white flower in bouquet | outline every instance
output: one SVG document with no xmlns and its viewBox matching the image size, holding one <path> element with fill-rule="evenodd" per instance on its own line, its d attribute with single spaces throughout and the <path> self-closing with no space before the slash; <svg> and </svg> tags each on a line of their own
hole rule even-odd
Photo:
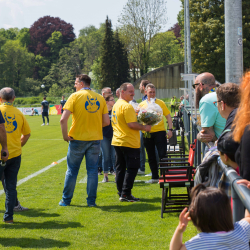
<svg viewBox="0 0 250 250">
<path fill-rule="evenodd" d="M 155 98 L 151 98 L 149 103 L 147 99 L 147 107 L 145 108 L 141 108 L 138 114 L 138 116 L 137 118 L 139 123 L 143 124 L 144 125 L 149 125 L 153 126 L 158 124 L 158 123 L 162 121 L 163 113 L 162 109 L 161 108 L 158 104 L 155 103 Z M 144 137 L 149 138 L 151 137 L 149 132 L 145 132 L 144 135 Z"/>
</svg>

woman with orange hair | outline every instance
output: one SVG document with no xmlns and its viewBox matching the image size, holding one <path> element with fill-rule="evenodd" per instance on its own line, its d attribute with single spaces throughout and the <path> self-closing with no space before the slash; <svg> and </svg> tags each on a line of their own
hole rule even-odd
<svg viewBox="0 0 250 250">
<path fill-rule="evenodd" d="M 233 130 L 233 136 L 235 141 L 241 144 L 236 152 L 235 157 L 236 161 L 239 166 L 240 170 L 240 176 L 245 179 L 250 180 L 250 71 L 247 71 L 243 77 L 240 85 L 240 89 L 241 99 L 239 108 L 234 120 L 232 128 Z"/>
</svg>

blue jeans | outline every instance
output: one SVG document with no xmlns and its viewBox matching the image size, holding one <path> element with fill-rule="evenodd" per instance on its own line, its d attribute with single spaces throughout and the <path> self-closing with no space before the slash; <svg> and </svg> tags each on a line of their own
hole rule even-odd
<svg viewBox="0 0 250 250">
<path fill-rule="evenodd" d="M 14 207 L 16 204 L 17 193 L 16 189 L 17 181 L 17 177 L 19 170 L 21 162 L 21 155 L 8 160 L 7 159 L 6 166 L 4 172 L 5 177 L 6 193 L 6 199 L 5 204 L 6 210 L 4 216 L 4 220 L 6 221 L 13 220 L 13 211 Z"/>
<path fill-rule="evenodd" d="M 108 138 L 104 136 L 103 135 L 103 140 L 101 142 L 102 159 L 102 163 L 103 171 L 104 173 L 108 173 L 109 167 L 113 166 L 112 167 L 114 170 L 115 172 L 115 151 L 114 146 L 111 145 L 112 138 Z"/>
<path fill-rule="evenodd" d="M 62 198 L 64 202 L 68 205 L 70 204 L 72 199 L 79 170 L 82 160 L 85 155 L 86 160 L 87 178 L 87 194 L 88 196 L 86 200 L 88 205 L 94 205 L 96 198 L 97 194 L 98 178 L 98 157 L 100 150 L 100 141 L 81 141 L 75 140 L 69 142 L 67 157 L 67 169 L 65 179 L 63 194 Z"/>
<path fill-rule="evenodd" d="M 141 143 L 140 152 L 140 170 L 144 172 L 145 170 L 145 159 L 146 161 L 145 149 L 143 141 L 143 134 L 141 130 L 140 133 L 140 139 Z"/>
</svg>

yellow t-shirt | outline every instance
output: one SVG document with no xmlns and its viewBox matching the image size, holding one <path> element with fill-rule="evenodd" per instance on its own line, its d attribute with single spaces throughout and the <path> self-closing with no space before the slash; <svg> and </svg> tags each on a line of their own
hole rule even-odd
<svg viewBox="0 0 250 250">
<path fill-rule="evenodd" d="M 86 141 L 103 140 L 102 127 L 102 115 L 108 113 L 107 105 L 103 97 L 93 91 L 89 90 L 81 90 L 72 94 L 68 99 L 63 108 L 65 110 L 69 110 L 72 114 L 72 124 L 70 129 L 68 135 L 76 140 Z"/>
<path fill-rule="evenodd" d="M 161 122 L 160 122 L 156 125 L 152 126 L 150 133 L 152 133 L 160 131 L 165 131 L 164 120 L 163 118 Z M 170 112 L 167 107 L 165 103 L 162 100 L 156 99 L 155 103 L 159 105 L 162 109 L 164 117 L 165 116 L 166 116 L 171 113 Z M 147 100 L 144 101 L 139 104 L 139 108 L 140 107 L 146 108 L 147 106 Z M 141 132 L 145 133 L 144 131 Z"/>
<path fill-rule="evenodd" d="M 126 101 L 122 99 L 119 99 L 115 104 L 113 107 L 112 112 L 112 118 L 113 134 L 112 145 L 117 146 L 121 146 L 133 148 L 140 148 L 140 135 L 138 130 L 135 130 L 128 127 L 127 123 L 137 122 L 137 119 L 135 111 L 132 105 L 130 104 Z"/>
<path fill-rule="evenodd" d="M 2 113 L 3 117 L 5 121 L 5 127 L 7 135 L 7 145 L 9 153 L 9 158 L 7 159 L 11 159 L 20 155 L 21 155 L 22 151 L 21 146 L 21 135 L 27 135 L 31 133 L 30 127 L 25 117 L 20 110 L 19 110 L 11 105 L 2 104 L 1 106 L 0 104 L 0 110 Z M 0 144 L 0 151 L 2 147 Z"/>
</svg>

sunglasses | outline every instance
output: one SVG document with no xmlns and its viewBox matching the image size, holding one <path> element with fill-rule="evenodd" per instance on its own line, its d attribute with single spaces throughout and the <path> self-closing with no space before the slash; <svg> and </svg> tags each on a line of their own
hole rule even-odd
<svg viewBox="0 0 250 250">
<path fill-rule="evenodd" d="M 222 102 L 220 101 L 216 101 L 212 103 L 217 107 L 218 107 L 218 102 Z"/>
<path fill-rule="evenodd" d="M 205 85 L 202 83 L 195 83 L 197 84 L 193 84 L 192 86 L 195 90 L 196 86 L 198 86 L 200 84 Z"/>
</svg>

